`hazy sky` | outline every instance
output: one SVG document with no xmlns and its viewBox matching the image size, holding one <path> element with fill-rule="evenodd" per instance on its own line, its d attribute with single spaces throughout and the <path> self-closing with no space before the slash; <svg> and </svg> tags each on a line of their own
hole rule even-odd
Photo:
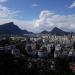
<svg viewBox="0 0 75 75">
<path fill-rule="evenodd" d="M 24 29 L 35 32 L 39 32 L 44 30 L 48 30 L 49 31 L 54 27 L 58 27 L 66 31 L 75 31 L 75 0 L 0 0 L 0 24 L 1 24 L 13 21 L 13 22 L 21 28 Z"/>
</svg>

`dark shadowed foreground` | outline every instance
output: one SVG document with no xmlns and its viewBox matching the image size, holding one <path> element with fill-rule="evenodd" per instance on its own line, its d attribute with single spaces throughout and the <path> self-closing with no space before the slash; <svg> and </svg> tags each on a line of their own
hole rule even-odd
<svg viewBox="0 0 75 75">
<path fill-rule="evenodd" d="M 46 59 L 42 60 L 43 59 L 39 60 L 39 58 L 37 61 L 33 61 L 35 60 L 30 58 L 28 61 L 26 59 L 16 58 L 12 55 L 10 54 L 0 54 L 0 75 L 28 75 L 26 74 L 33 75 L 47 75 L 45 74 L 54 75 L 69 75 L 73 74 L 69 68 L 68 62 L 69 61 L 63 58 L 64 59 L 57 58 L 59 59 L 51 60 L 54 62 L 49 62 L 51 61 Z M 52 68 L 51 65 L 51 63 L 52 65 L 53 63 L 55 68 Z M 54 63 L 55 61 L 57 63 L 54 64 Z"/>
</svg>

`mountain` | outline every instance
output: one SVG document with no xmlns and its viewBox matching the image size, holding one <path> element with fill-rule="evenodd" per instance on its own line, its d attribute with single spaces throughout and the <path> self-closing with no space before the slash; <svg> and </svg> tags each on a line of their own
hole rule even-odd
<svg viewBox="0 0 75 75">
<path fill-rule="evenodd" d="M 69 33 L 70 32 L 66 32 L 56 27 L 52 29 L 49 33 L 53 35 L 55 34 L 58 35 L 62 35 L 60 36 L 64 35 L 68 35 Z"/>
<path fill-rule="evenodd" d="M 0 25 L 0 35 L 7 34 L 5 35 L 10 34 L 14 34 L 15 36 L 15 34 L 19 35 L 26 34 L 33 34 L 33 33 L 26 30 L 22 30 L 12 22 L 8 22 L 10 23 L 6 23 L 2 25 Z M 56 27 L 54 28 L 49 32 L 45 30 L 40 33 L 41 34 L 50 34 L 54 35 L 54 34 L 58 35 L 62 35 L 60 36 L 65 35 L 71 34 L 69 33 L 71 32 L 66 32 Z"/>
<path fill-rule="evenodd" d="M 48 34 L 48 31 L 45 30 L 40 33 L 42 34 Z"/>
<path fill-rule="evenodd" d="M 30 32 L 26 30 L 22 30 L 23 34 L 33 34 L 33 32 Z"/>
<path fill-rule="evenodd" d="M 56 27 L 55 27 L 50 31 L 49 32 L 47 31 L 46 30 L 41 32 L 40 34 L 49 34 L 56 35 L 60 35 L 61 36 L 70 34 L 70 32 L 66 32 Z"/>
<path fill-rule="evenodd" d="M 12 22 L 8 22 L 10 23 L 6 23 L 2 25 L 0 25 L 0 34 L 17 34 L 18 35 L 31 33 L 26 30 L 22 30 Z"/>
</svg>

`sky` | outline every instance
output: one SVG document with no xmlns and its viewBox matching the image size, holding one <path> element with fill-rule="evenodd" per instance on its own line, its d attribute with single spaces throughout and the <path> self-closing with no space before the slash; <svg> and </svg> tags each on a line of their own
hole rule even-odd
<svg viewBox="0 0 75 75">
<path fill-rule="evenodd" d="M 29 31 L 37 33 L 43 31 L 43 30 L 47 30 L 49 31 L 53 29 L 55 27 L 57 27 L 65 31 L 68 31 L 75 32 L 75 0 L 0 0 L 0 25 L 5 23 L 12 22 L 18 26 L 22 29 L 24 30 L 24 29 Z"/>
</svg>

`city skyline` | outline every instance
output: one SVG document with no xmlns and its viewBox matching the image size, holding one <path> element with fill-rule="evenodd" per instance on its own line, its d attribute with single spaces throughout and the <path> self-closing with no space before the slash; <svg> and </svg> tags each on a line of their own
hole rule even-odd
<svg viewBox="0 0 75 75">
<path fill-rule="evenodd" d="M 50 31 L 52 28 L 57 27 L 66 31 L 71 31 L 75 32 L 75 9 L 74 11 L 75 7 L 75 0 L 0 0 L 0 24 L 3 24 L 9 22 L 13 22 L 17 25 L 22 29 L 25 29 L 29 31 L 36 32 L 36 33 L 38 32 L 42 32 L 40 31 L 46 30 Z"/>
</svg>

